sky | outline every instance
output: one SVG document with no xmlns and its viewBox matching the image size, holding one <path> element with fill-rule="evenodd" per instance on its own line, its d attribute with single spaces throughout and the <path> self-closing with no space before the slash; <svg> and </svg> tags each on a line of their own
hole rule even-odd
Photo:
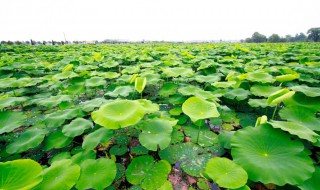
<svg viewBox="0 0 320 190">
<path fill-rule="evenodd" d="M 64 34 L 68 41 L 81 40 L 93 40 L 118 39 L 135 41 L 142 40 L 187 41 L 200 40 L 238 40 L 248 38 L 256 31 L 267 36 L 277 32 L 280 36 L 293 35 L 301 32 L 306 33 L 309 28 L 320 27 L 320 0 L 0 0 L 0 40 L 28 40 L 32 39 L 37 41 L 50 40 L 64 41 Z"/>
</svg>

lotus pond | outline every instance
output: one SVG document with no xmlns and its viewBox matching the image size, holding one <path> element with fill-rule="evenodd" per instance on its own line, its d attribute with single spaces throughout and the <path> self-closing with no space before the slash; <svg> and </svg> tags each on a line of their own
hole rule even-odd
<svg viewBox="0 0 320 190">
<path fill-rule="evenodd" d="M 240 190 L 259 189 L 291 189 L 314 190 L 319 189 L 320 169 L 319 165 L 320 151 L 320 43 L 252 44 L 172 44 L 161 43 L 155 44 L 79 45 L 51 46 L 0 46 L 0 190 L 44 190 L 95 189 L 99 190 L 128 189 L 134 190 L 145 189 L 151 190 L 190 189 L 236 189 Z"/>
</svg>

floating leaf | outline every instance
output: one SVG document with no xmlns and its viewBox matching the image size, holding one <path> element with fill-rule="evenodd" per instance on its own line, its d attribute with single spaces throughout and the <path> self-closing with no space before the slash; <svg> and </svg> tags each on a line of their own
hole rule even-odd
<svg viewBox="0 0 320 190">
<path fill-rule="evenodd" d="M 146 111 L 141 105 L 139 102 L 130 100 L 116 100 L 103 106 L 97 111 L 92 112 L 91 116 L 94 122 L 109 129 L 115 129 L 127 127 L 133 125 L 137 123 L 142 119 L 146 112 Z"/>
<path fill-rule="evenodd" d="M 194 73 L 194 72 L 191 68 L 175 67 L 173 68 L 166 68 L 162 69 L 163 73 L 168 77 L 179 77 L 177 76 L 186 77 L 191 77 Z"/>
<path fill-rule="evenodd" d="M 218 142 L 218 136 L 210 130 L 210 128 L 206 126 L 199 127 L 197 126 L 187 126 L 183 128 L 186 135 L 187 136 L 189 136 L 191 141 L 192 142 L 196 143 L 203 147 L 213 146 L 213 144 Z"/>
<path fill-rule="evenodd" d="M 72 142 L 73 138 L 68 137 L 64 135 L 60 129 L 52 133 L 45 139 L 44 144 L 44 149 L 48 151 L 49 150 L 53 148 L 57 148 L 56 149 L 65 147 L 66 146 Z"/>
<path fill-rule="evenodd" d="M 80 166 L 81 166 L 81 170 L 79 179 L 76 185 L 76 188 L 80 190 L 91 189 L 91 188 L 96 189 L 101 189 L 101 190 L 107 187 L 112 184 L 112 183 L 115 178 L 117 170 L 116 165 L 112 160 L 104 158 L 101 158 L 96 160 L 90 159 L 83 161 Z"/>
<path fill-rule="evenodd" d="M 259 107 L 264 108 L 268 107 L 267 100 L 268 99 L 249 99 L 248 104 L 252 107 Z"/>
<path fill-rule="evenodd" d="M 183 103 L 182 108 L 183 112 L 190 117 L 193 122 L 195 122 L 200 119 L 204 119 L 214 117 L 219 117 L 219 112 L 218 112 L 215 104 L 207 101 L 201 98 L 197 97 L 192 97 L 188 99 Z"/>
<path fill-rule="evenodd" d="M 60 126 L 64 123 L 66 119 L 72 119 L 76 117 L 80 117 L 84 116 L 84 114 L 81 109 L 77 108 L 71 108 L 73 109 L 69 109 L 57 111 L 50 114 L 46 115 L 45 119 L 43 120 L 47 127 L 51 128 L 55 127 L 59 127 Z"/>
<path fill-rule="evenodd" d="M 240 166 L 227 158 L 222 158 L 216 157 L 209 160 L 206 166 L 206 170 L 205 171 L 208 176 L 216 183 L 221 187 L 228 188 L 233 188 L 231 189 L 239 188 L 245 185 L 248 179 L 248 176 L 245 170 Z"/>
<path fill-rule="evenodd" d="M 91 77 L 91 78 L 86 80 L 85 82 L 85 86 L 90 87 L 104 86 L 106 84 L 106 80 L 104 78 L 100 77 Z"/>
<path fill-rule="evenodd" d="M 1 134 L 5 133 L 10 132 L 19 127 L 22 126 L 23 122 L 25 121 L 26 117 L 23 113 L 19 112 L 0 112 L 0 134 Z"/>
<path fill-rule="evenodd" d="M 168 97 L 168 96 L 176 94 L 176 93 L 178 86 L 177 84 L 173 83 L 164 83 L 163 85 L 158 92 L 158 96 L 159 95 L 163 97 Z"/>
<path fill-rule="evenodd" d="M 231 143 L 232 148 L 231 151 L 232 156 L 235 162 L 243 167 L 247 172 L 250 180 L 257 182 L 260 181 L 265 184 L 272 183 L 281 186 L 287 183 L 292 185 L 299 184 L 310 178 L 314 170 L 313 162 L 304 151 L 304 145 L 299 141 L 295 141 L 291 140 L 289 135 L 279 129 L 275 129 L 266 124 L 255 127 L 247 127 L 236 132 L 233 137 Z"/>
<path fill-rule="evenodd" d="M 168 174 L 169 174 L 171 170 L 171 166 L 168 162 L 164 160 L 160 160 L 159 162 L 155 163 L 154 158 L 148 155 L 146 156 L 142 156 L 134 158 L 129 165 L 126 172 L 126 176 L 129 183 L 136 185 L 140 184 L 140 186 L 144 189 L 155 189 L 159 188 L 166 182 Z"/>
<path fill-rule="evenodd" d="M 25 102 L 27 99 L 28 98 L 20 97 L 8 97 L 6 98 L 0 99 L 0 110 L 2 110 L 4 108 L 11 107 L 9 106 L 14 106 L 21 103 Z"/>
<path fill-rule="evenodd" d="M 317 165 L 316 169 L 311 178 L 305 181 L 301 184 L 298 187 L 302 190 L 317 190 L 319 187 L 320 171 L 320 167 L 318 166 Z"/>
<path fill-rule="evenodd" d="M 12 161 L 4 162 L 0 162 L 0 189 L 7 190 L 18 190 L 16 189 L 27 190 L 31 189 L 34 187 L 42 181 L 42 174 L 41 176 L 42 170 L 41 165 L 32 160 L 28 159 L 21 159 Z"/>
<path fill-rule="evenodd" d="M 287 74 L 278 76 L 275 77 L 276 81 L 281 82 L 286 82 L 294 80 L 299 78 L 300 77 L 299 74 Z"/>
<path fill-rule="evenodd" d="M 76 119 L 75 119 L 70 123 L 67 125 L 63 126 L 62 132 L 65 136 L 72 137 L 78 136 L 82 134 L 85 130 L 91 128 L 93 126 L 92 122 L 82 118 L 78 118 Z"/>
<path fill-rule="evenodd" d="M 142 132 L 139 136 L 139 140 L 141 144 L 142 145 L 150 150 L 155 151 L 157 151 L 159 145 L 160 149 L 164 149 L 170 145 L 171 139 L 172 128 L 177 122 L 176 120 L 172 121 L 161 119 L 156 118 L 154 119 L 142 121 L 139 125 L 139 126 L 142 130 Z"/>
<path fill-rule="evenodd" d="M 51 108 L 55 106 L 56 106 L 62 102 L 68 102 L 73 100 L 72 96 L 66 95 L 58 95 L 56 96 L 52 96 L 48 98 L 44 98 L 36 101 L 36 104 L 43 106 L 45 106 Z"/>
<path fill-rule="evenodd" d="M 53 162 L 51 166 L 48 168 L 44 169 L 43 174 L 43 181 L 37 186 L 32 190 L 35 190 L 68 190 L 72 188 L 74 186 L 78 179 L 80 175 L 80 167 L 72 162 L 70 159 L 64 159 L 64 160 Z"/>
</svg>

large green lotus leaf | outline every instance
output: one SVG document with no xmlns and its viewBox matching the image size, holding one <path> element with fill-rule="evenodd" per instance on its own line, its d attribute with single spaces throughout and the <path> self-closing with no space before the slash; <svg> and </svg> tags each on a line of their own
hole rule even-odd
<svg viewBox="0 0 320 190">
<path fill-rule="evenodd" d="M 238 83 L 235 81 L 229 81 L 227 82 L 215 82 L 211 84 L 213 86 L 219 88 L 226 88 L 233 87 Z"/>
<path fill-rule="evenodd" d="M 72 142 L 73 138 L 65 136 L 59 128 L 57 131 L 55 131 L 52 133 L 45 139 L 44 144 L 44 150 L 48 151 L 49 150 L 53 148 L 60 149 L 58 148 L 62 148 L 66 146 Z"/>
<path fill-rule="evenodd" d="M 55 106 L 56 106 L 62 102 L 68 102 L 73 100 L 72 96 L 68 95 L 59 95 L 55 96 L 52 96 L 48 98 L 45 98 L 37 100 L 35 103 L 39 105 L 45 106 L 51 108 Z"/>
<path fill-rule="evenodd" d="M 139 123 L 139 127 L 142 129 L 142 133 L 140 133 L 139 138 L 139 140 L 141 144 L 142 145 L 148 149 L 153 151 L 157 151 L 159 145 L 160 149 L 164 149 L 170 145 L 171 139 L 172 127 L 177 124 L 177 120 L 173 121 L 166 120 L 158 118 L 157 118 L 149 120 L 145 120 Z"/>
<path fill-rule="evenodd" d="M 140 67 L 136 65 L 134 66 L 124 66 L 124 69 L 120 72 L 123 74 L 129 74 L 140 73 Z"/>
<path fill-rule="evenodd" d="M 220 81 L 222 76 L 223 76 L 222 74 L 218 73 L 214 75 L 203 76 L 205 75 L 198 75 L 194 76 L 194 78 L 197 82 L 202 83 L 212 83 Z"/>
<path fill-rule="evenodd" d="M 85 130 L 91 128 L 93 125 L 91 121 L 81 118 L 76 118 L 71 122 L 63 127 L 62 131 L 65 136 L 72 137 L 78 136 L 82 134 Z"/>
<path fill-rule="evenodd" d="M 217 135 L 211 131 L 209 127 L 205 126 L 200 127 L 196 126 L 187 126 L 183 127 L 185 135 L 190 137 L 191 142 L 196 143 L 203 147 L 214 146 L 212 145 L 218 142 L 218 135 Z M 198 136 L 199 133 L 199 138 Z"/>
<path fill-rule="evenodd" d="M 138 99 L 140 100 L 135 100 L 140 103 L 140 104 L 148 114 L 156 112 L 159 110 L 159 105 L 155 103 L 152 103 L 152 101 L 144 99 Z"/>
<path fill-rule="evenodd" d="M 85 137 L 82 144 L 82 148 L 85 149 L 92 149 L 92 150 L 100 143 L 104 143 L 108 141 L 112 138 L 114 134 L 113 135 L 113 130 L 109 130 L 103 127 L 100 128 L 96 130 L 97 131 L 92 132 Z"/>
<path fill-rule="evenodd" d="M 11 107 L 9 106 L 14 106 L 21 103 L 25 102 L 28 99 L 24 97 L 6 97 L 8 98 L 0 99 L 0 110 L 2 110 L 4 108 Z"/>
<path fill-rule="evenodd" d="M 135 89 L 140 93 L 142 93 L 145 87 L 146 87 L 147 80 L 148 79 L 144 78 L 137 77 L 135 80 Z"/>
<path fill-rule="evenodd" d="M 78 73 L 79 73 L 86 71 L 95 70 L 99 67 L 92 65 L 81 65 L 77 67 L 76 67 L 75 71 Z"/>
<path fill-rule="evenodd" d="M 298 187 L 302 190 L 318 190 L 320 186 L 320 180 L 319 182 L 320 176 L 320 167 L 318 166 L 317 165 L 316 169 L 311 178 L 305 181 L 301 184 Z"/>
<path fill-rule="evenodd" d="M 178 86 L 177 84 L 173 83 L 164 83 L 163 85 L 158 92 L 158 96 L 159 95 L 163 97 L 168 97 L 168 96 L 176 94 Z"/>
<path fill-rule="evenodd" d="M 97 111 L 92 112 L 91 116 L 94 122 L 109 129 L 115 129 L 127 127 L 135 124 L 139 122 L 143 117 L 146 113 L 146 111 L 139 102 L 130 100 L 116 100 L 103 106 Z"/>
<path fill-rule="evenodd" d="M 57 111 L 47 115 L 46 116 L 44 120 L 44 122 L 46 125 L 46 126 L 50 128 L 57 127 L 61 126 L 67 119 L 72 119 L 76 117 L 80 117 L 84 116 L 84 114 L 80 108 L 71 108 L 73 109 L 69 109 Z"/>
<path fill-rule="evenodd" d="M 269 86 L 267 85 L 255 84 L 250 88 L 250 92 L 254 95 L 257 96 L 268 97 L 275 92 L 281 90 L 281 87 Z"/>
<path fill-rule="evenodd" d="M 22 112 L 15 112 L 9 111 L 11 112 L 0 112 L 0 134 L 1 134 L 13 131 L 15 129 L 23 125 L 24 121 L 25 121 L 26 117 Z"/>
<path fill-rule="evenodd" d="M 312 130 L 319 131 L 320 131 L 320 122 L 319 118 L 316 117 L 315 112 L 310 110 L 298 107 L 285 107 L 279 111 L 279 114 L 282 119 L 285 119 L 289 121 L 299 125 L 304 126 Z"/>
<path fill-rule="evenodd" d="M 295 94 L 295 91 L 290 91 L 289 89 L 285 88 L 283 89 L 282 89 L 273 93 L 268 97 L 267 101 L 268 105 L 276 105 L 285 100 L 290 98 L 291 97 Z"/>
<path fill-rule="evenodd" d="M 218 112 L 215 104 L 211 102 L 209 102 L 201 98 L 197 97 L 192 97 L 188 99 L 183 103 L 182 108 L 183 112 L 190 117 L 193 122 L 196 122 L 197 120 L 209 118 L 214 117 L 219 117 L 219 112 Z"/>
<path fill-rule="evenodd" d="M 93 87 L 102 86 L 106 84 L 106 80 L 104 78 L 100 77 L 91 77 L 91 78 L 86 80 L 85 82 L 85 86 L 88 87 Z"/>
<path fill-rule="evenodd" d="M 115 178 L 117 170 L 116 164 L 111 159 L 101 158 L 96 160 L 90 159 L 83 161 L 80 166 L 81 166 L 81 170 L 79 179 L 76 185 L 76 188 L 80 190 L 91 189 L 103 190 L 107 187 L 112 184 L 112 183 Z"/>
<path fill-rule="evenodd" d="M 191 77 L 194 73 L 194 72 L 191 68 L 175 67 L 173 68 L 166 68 L 162 69 L 163 73 L 168 77 L 179 77 L 177 76 L 186 77 Z"/>
<path fill-rule="evenodd" d="M 213 99 L 217 97 L 219 97 L 219 95 L 217 95 L 210 91 L 205 91 L 198 87 L 190 85 L 187 86 L 183 87 L 182 87 L 178 89 L 178 92 L 183 95 L 188 96 L 195 96 L 205 99 Z"/>
<path fill-rule="evenodd" d="M 304 86 L 300 85 L 302 86 L 296 86 L 288 87 L 292 90 L 297 91 L 304 93 L 306 96 L 313 97 L 319 97 L 320 95 L 320 88 L 312 87 Z"/>
<path fill-rule="evenodd" d="M 116 87 L 113 91 L 106 92 L 108 93 L 104 94 L 112 97 L 118 97 L 120 96 L 125 97 L 129 96 L 130 93 L 134 92 L 134 90 L 132 86 L 120 86 Z"/>
<path fill-rule="evenodd" d="M 3 190 L 27 190 L 31 189 L 42 181 L 42 169 L 41 165 L 34 161 L 29 159 L 19 159 L 17 160 L 5 162 L 0 162 L 0 189 Z"/>
<path fill-rule="evenodd" d="M 279 128 L 283 130 L 288 132 L 293 135 L 297 135 L 299 138 L 304 139 L 305 139 L 314 143 L 317 142 L 317 137 L 319 137 L 319 135 L 308 128 L 304 126 L 293 122 L 279 121 L 272 121 L 268 123 L 270 124 L 275 128 Z"/>
<path fill-rule="evenodd" d="M 273 83 L 275 80 L 272 75 L 268 74 L 267 72 L 257 71 L 256 72 L 252 72 L 248 73 L 247 77 L 246 79 L 253 82 L 268 83 Z"/>
<path fill-rule="evenodd" d="M 206 169 L 205 171 L 208 176 L 216 183 L 221 187 L 228 188 L 233 188 L 231 189 L 239 188 L 245 185 L 248 179 L 248 176 L 245 170 L 240 166 L 227 158 L 222 158 L 216 157 L 211 159 L 210 159 L 206 165 Z"/>
<path fill-rule="evenodd" d="M 226 98 L 234 100 L 235 99 L 239 101 L 247 99 L 247 98 L 250 94 L 250 91 L 246 90 L 242 88 L 235 88 L 237 89 L 233 89 L 224 94 L 224 98 L 225 96 Z"/>
<path fill-rule="evenodd" d="M 86 101 L 81 104 L 80 105 L 81 109 L 86 112 L 89 112 L 94 110 L 94 108 L 99 107 L 103 104 L 107 102 L 107 100 L 103 98 L 97 98 L 90 100 Z"/>
<path fill-rule="evenodd" d="M 11 87 L 19 87 L 17 88 L 26 87 L 33 86 L 37 84 L 38 83 L 42 82 L 42 80 L 38 78 L 21 78 L 17 80 L 12 82 L 10 86 Z"/>
<path fill-rule="evenodd" d="M 32 190 L 70 190 L 76 183 L 80 175 L 80 166 L 77 166 L 79 165 L 73 163 L 70 159 L 63 159 L 65 160 L 57 161 L 53 162 L 51 166 L 50 167 L 43 170 L 43 181 L 39 184 Z"/>
<path fill-rule="evenodd" d="M 169 161 L 172 164 L 176 164 L 174 163 L 179 162 L 181 164 L 181 168 L 188 174 L 193 176 L 200 177 L 201 176 L 201 172 L 205 170 L 205 165 L 212 156 L 212 154 L 204 150 L 201 146 L 191 143 L 181 143 L 179 144 L 172 145 L 165 149 L 160 151 L 159 155 L 161 159 Z"/>
<path fill-rule="evenodd" d="M 268 107 L 267 100 L 268 99 L 249 99 L 248 104 L 252 107 L 259 107 L 264 108 Z"/>
<path fill-rule="evenodd" d="M 146 78 L 148 84 L 153 85 L 158 85 L 161 80 L 160 78 L 160 74 L 144 73 L 145 74 L 140 74 L 141 79 L 142 78 Z"/>
<path fill-rule="evenodd" d="M 320 111 L 320 97 L 309 97 L 301 93 L 295 93 L 292 97 L 285 100 L 284 101 L 285 106 L 288 107 L 296 107 L 315 112 Z"/>
<path fill-rule="evenodd" d="M 146 156 L 142 156 L 134 158 L 129 165 L 126 172 L 126 177 L 129 183 L 136 185 L 140 184 L 140 186 L 144 189 L 155 189 L 159 188 L 166 182 L 168 174 L 169 174 L 171 170 L 171 166 L 168 162 L 164 160 L 160 160 L 159 162 L 155 163 L 154 158 L 148 155 Z"/>
<path fill-rule="evenodd" d="M 300 184 L 304 181 L 310 178 L 314 170 L 313 162 L 304 151 L 304 145 L 299 141 L 295 140 L 291 140 L 291 136 L 279 129 L 273 129 L 270 125 L 266 124 L 255 127 L 247 127 L 236 132 L 232 138 L 231 143 L 231 153 L 235 162 L 243 167 L 247 172 L 250 180 L 257 182 L 260 181 L 265 184 L 272 183 L 281 186 L 287 183 L 293 185 Z"/>
<path fill-rule="evenodd" d="M 47 133 L 47 131 L 43 129 L 37 128 L 31 128 L 33 129 L 29 129 L 23 133 L 17 138 L 12 141 L 6 148 L 6 152 L 10 154 L 20 153 L 25 151 L 31 148 L 33 148 L 37 146 L 43 141 L 45 136 Z"/>
</svg>

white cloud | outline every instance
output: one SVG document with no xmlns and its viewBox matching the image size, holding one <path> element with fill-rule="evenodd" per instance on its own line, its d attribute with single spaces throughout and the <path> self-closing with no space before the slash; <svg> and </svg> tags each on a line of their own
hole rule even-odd
<svg viewBox="0 0 320 190">
<path fill-rule="evenodd" d="M 64 40 L 63 33 L 65 33 L 68 40 L 101 40 L 105 39 L 156 40 L 198 40 L 241 39 L 251 36 L 253 32 L 257 31 L 268 36 L 275 32 L 282 35 L 306 32 L 310 27 L 320 27 L 320 0 L 241 0 L 226 0 L 222 1 L 212 0 L 118 0 L 31 0 L 0 0 L 0 40 L 27 40 L 31 39 L 40 40 Z"/>
</svg>

